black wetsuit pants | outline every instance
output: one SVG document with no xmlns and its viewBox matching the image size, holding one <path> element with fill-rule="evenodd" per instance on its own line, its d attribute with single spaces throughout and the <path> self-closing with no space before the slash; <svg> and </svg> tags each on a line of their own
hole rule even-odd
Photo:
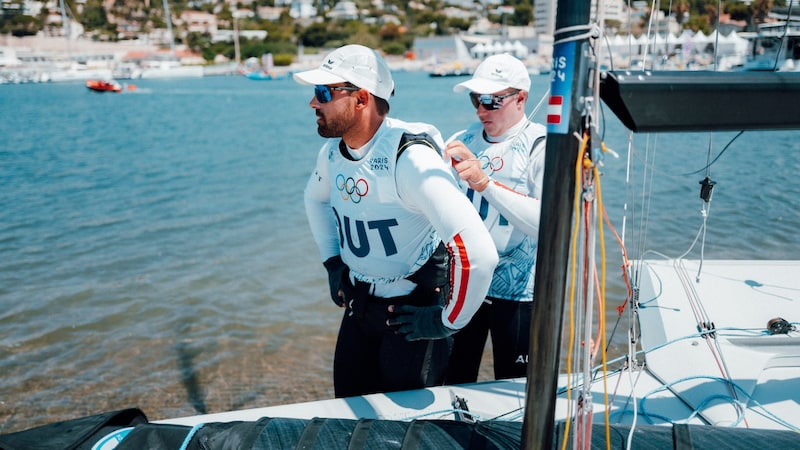
<svg viewBox="0 0 800 450">
<path fill-rule="evenodd" d="M 482 357 L 489 332 L 491 332 L 494 372 L 495 379 L 522 377 L 527 375 L 532 309 L 533 302 L 523 302 L 495 299 L 491 299 L 492 303 L 484 302 L 467 326 L 454 335 L 454 344 L 447 371 L 445 383 L 449 385 L 476 382 L 478 377 Z"/>
<path fill-rule="evenodd" d="M 397 335 L 386 325 L 388 304 L 401 304 L 395 300 L 370 297 L 356 312 L 347 307 L 342 320 L 335 351 L 334 364 L 334 388 L 336 397 L 348 397 L 373 393 L 415 389 L 443 384 L 446 367 L 452 343 L 452 337 L 435 340 L 406 341 L 402 336 Z"/>
<path fill-rule="evenodd" d="M 388 392 L 442 385 L 452 344 L 452 337 L 435 340 L 406 341 L 404 337 L 397 335 L 387 324 L 389 304 L 419 306 L 444 305 L 449 296 L 450 254 L 441 241 L 427 262 L 406 279 L 416 284 L 415 289 L 405 297 L 381 298 L 370 295 L 371 285 L 358 281 L 353 284 L 347 276 L 339 286 L 344 292 L 347 306 L 340 327 L 334 358 L 334 384 L 335 396 L 340 398 L 382 392 Z"/>
</svg>

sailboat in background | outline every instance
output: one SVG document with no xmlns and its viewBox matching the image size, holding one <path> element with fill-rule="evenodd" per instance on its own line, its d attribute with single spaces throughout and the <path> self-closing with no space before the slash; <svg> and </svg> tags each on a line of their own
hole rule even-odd
<svg viewBox="0 0 800 450">
<path fill-rule="evenodd" d="M 758 71 L 800 71 L 800 20 L 789 17 L 784 21 L 760 24 L 757 32 L 741 33 L 741 36 L 749 40 L 750 49 L 747 60 L 743 66 L 743 70 Z"/>
<path fill-rule="evenodd" d="M 590 21 L 590 1 L 559 0 L 548 111 L 548 132 L 530 361 L 528 377 L 292 404 L 168 419 L 150 423 L 116 423 L 104 429 L 103 442 L 119 437 L 112 448 L 131 449 L 158 442 L 188 448 L 225 448 L 226 443 L 239 442 L 238 448 L 361 448 L 381 445 L 393 448 L 577 448 L 724 448 L 796 447 L 800 421 L 800 277 L 800 261 L 709 260 L 629 258 L 623 245 L 624 273 L 629 289 L 630 352 L 618 362 L 606 360 L 603 298 L 605 294 L 604 245 L 602 192 L 598 164 L 605 147 L 598 134 L 600 99 L 632 133 L 698 131 L 800 129 L 800 74 L 775 72 L 599 72 L 589 47 L 597 35 Z M 708 178 L 701 183 L 701 202 L 709 203 L 714 182 Z M 45 437 L 55 429 L 31 430 Z"/>
<path fill-rule="evenodd" d="M 471 76 L 479 63 L 479 59 L 473 57 L 467 47 L 463 39 L 459 35 L 454 35 L 455 49 L 455 59 L 440 62 L 434 59 L 433 67 L 429 70 L 429 76 L 434 77 L 463 76 Z"/>
<path fill-rule="evenodd" d="M 260 66 L 255 58 L 250 58 L 246 63 L 243 75 L 249 79 L 254 80 L 273 80 L 288 79 L 288 73 L 277 74 L 274 68 L 274 59 L 272 53 L 268 53 L 262 56 L 262 63 Z"/>
<path fill-rule="evenodd" d="M 140 62 L 140 69 L 136 71 L 136 77 L 144 79 L 163 78 L 195 78 L 204 76 L 204 71 L 202 66 L 196 65 L 183 65 L 176 54 L 175 45 L 175 40 L 172 28 L 172 19 L 168 3 L 168 0 L 163 0 L 164 16 L 167 27 L 167 38 L 169 42 L 169 53 L 165 55 L 161 54 L 151 58 Z"/>
<path fill-rule="evenodd" d="M 72 14 L 64 0 L 60 0 L 59 5 L 62 21 L 62 29 L 66 40 L 67 52 L 67 57 L 66 61 L 57 62 L 55 67 L 44 77 L 48 81 L 54 82 L 77 81 L 83 81 L 91 79 L 102 79 L 109 80 L 113 78 L 112 70 L 108 67 L 95 67 L 91 66 L 85 62 L 78 62 L 73 59 L 72 46 L 72 41 L 76 35 L 82 32 L 75 33 L 73 29 L 73 18 Z"/>
</svg>

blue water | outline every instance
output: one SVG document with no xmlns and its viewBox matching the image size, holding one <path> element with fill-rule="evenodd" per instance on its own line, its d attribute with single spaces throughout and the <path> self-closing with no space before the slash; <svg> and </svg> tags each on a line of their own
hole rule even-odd
<svg viewBox="0 0 800 450">
<path fill-rule="evenodd" d="M 153 419 L 332 397 L 331 362 L 340 311 L 327 299 L 327 282 L 302 209 L 302 190 L 322 140 L 316 135 L 310 89 L 288 80 L 254 81 L 237 76 L 179 80 L 138 80 L 136 90 L 113 95 L 92 93 L 80 84 L 0 85 L 0 379 L 0 432 L 9 432 L 43 423 L 139 405 Z M 708 220 L 704 255 L 713 258 L 800 259 L 800 213 L 797 208 L 800 132 L 749 132 L 736 139 L 710 170 L 716 186 Z M 632 257 L 648 248 L 676 257 L 689 248 L 701 223 L 699 187 L 708 159 L 718 155 L 736 133 L 674 133 L 653 137 L 635 137 L 631 164 L 640 168 L 645 154 L 655 155 L 653 201 L 648 214 L 647 245 L 626 237 Z M 392 116 L 435 123 L 447 137 L 475 118 L 466 98 L 451 91 L 458 78 L 429 78 L 426 74 L 398 72 Z M 625 178 L 628 135 L 606 111 L 605 140 L 621 159 L 606 157 L 603 167 L 603 198 L 611 218 L 621 215 L 624 205 L 638 216 L 625 225 L 629 231 L 642 222 L 644 199 L 626 196 Z M 529 111 L 548 87 L 548 78 L 535 77 Z M 622 301 L 620 283 L 610 283 L 609 314 Z M 638 182 L 646 176 L 640 171 L 631 178 Z M 610 274 L 620 264 L 611 257 Z M 611 219 L 621 233 L 621 220 Z"/>
</svg>

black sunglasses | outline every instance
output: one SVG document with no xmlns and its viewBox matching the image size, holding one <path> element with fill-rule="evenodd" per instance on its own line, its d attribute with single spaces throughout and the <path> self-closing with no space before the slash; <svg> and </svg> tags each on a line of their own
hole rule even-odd
<svg viewBox="0 0 800 450">
<path fill-rule="evenodd" d="M 476 110 L 481 105 L 483 105 L 486 110 L 490 111 L 498 109 L 503 106 L 503 100 L 519 93 L 521 91 L 517 90 L 501 96 L 497 96 L 490 94 L 484 94 L 470 93 L 469 96 L 472 103 Z"/>
<path fill-rule="evenodd" d="M 331 101 L 332 97 L 331 91 L 337 90 L 338 91 L 358 91 L 362 88 L 348 86 L 334 87 L 323 85 L 316 85 L 314 89 L 314 94 L 317 101 L 322 104 Z"/>
</svg>

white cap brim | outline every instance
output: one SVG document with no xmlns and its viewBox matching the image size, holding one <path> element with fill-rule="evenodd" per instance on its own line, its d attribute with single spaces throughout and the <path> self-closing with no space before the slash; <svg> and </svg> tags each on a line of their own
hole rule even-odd
<svg viewBox="0 0 800 450">
<path fill-rule="evenodd" d="M 458 84 L 454 86 L 453 91 L 459 93 L 466 91 L 474 92 L 480 94 L 492 94 L 501 91 L 510 87 L 507 83 L 501 83 L 483 79 L 476 79 L 474 78 Z"/>
<path fill-rule="evenodd" d="M 310 70 L 293 74 L 293 79 L 299 83 L 309 85 L 327 85 L 348 82 L 343 78 L 321 69 L 313 69 Z"/>
<path fill-rule="evenodd" d="M 390 69 L 382 57 L 370 48 L 356 44 L 350 44 L 335 50 L 325 57 L 318 68 L 293 74 L 293 79 L 300 84 L 313 85 L 328 85 L 348 82 L 355 86 L 366 90 L 376 97 L 388 100 L 393 93 L 394 85 Z"/>
</svg>

